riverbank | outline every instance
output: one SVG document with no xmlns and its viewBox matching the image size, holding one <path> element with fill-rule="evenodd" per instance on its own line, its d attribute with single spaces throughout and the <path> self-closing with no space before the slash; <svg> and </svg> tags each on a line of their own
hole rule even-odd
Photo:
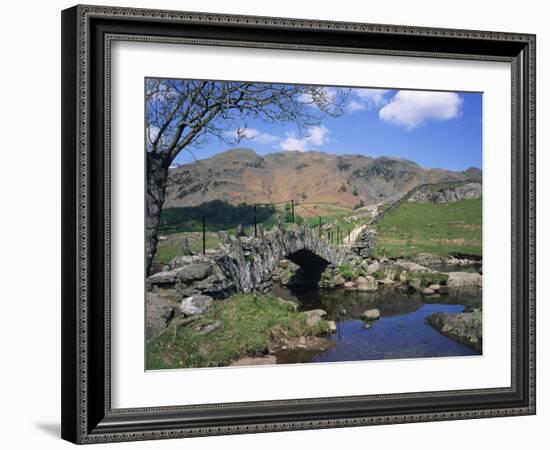
<svg viewBox="0 0 550 450">
<path fill-rule="evenodd" d="M 156 369 L 328 361 L 341 361 L 481 354 L 481 261 L 457 255 L 446 258 L 422 253 L 414 259 L 351 256 L 341 265 L 328 264 L 323 272 L 306 270 L 288 260 L 281 260 L 272 272 L 267 295 L 257 293 L 232 295 L 227 298 L 218 298 L 172 283 L 171 272 L 161 273 L 151 277 L 147 297 L 147 369 Z M 196 270 L 191 275 L 189 268 L 176 273 L 180 276 L 195 277 L 200 265 L 189 266 Z"/>
<path fill-rule="evenodd" d="M 446 257 L 426 253 L 415 256 L 414 260 L 399 258 L 355 258 L 337 267 L 329 265 L 322 274 L 318 285 L 325 290 L 339 289 L 345 292 L 375 293 L 380 289 L 388 289 L 392 292 L 418 296 L 422 302 L 431 303 L 464 302 L 468 312 L 450 312 L 438 314 L 426 318 L 427 323 L 443 335 L 476 351 L 481 352 L 482 341 L 481 302 L 482 279 L 481 272 L 482 268 L 480 258 L 467 255 L 454 255 Z M 275 279 L 285 286 L 293 287 L 300 274 L 299 267 L 284 261 L 275 273 Z M 466 301 L 460 291 L 468 290 L 479 293 L 479 301 Z"/>
<path fill-rule="evenodd" d="M 233 296 L 223 301 L 214 302 L 204 298 L 200 298 L 185 302 L 172 312 L 172 317 L 168 326 L 157 336 L 153 337 L 147 341 L 147 370 L 162 369 L 226 366 L 248 357 L 249 363 L 263 363 L 262 358 L 283 351 L 294 349 L 307 349 L 313 351 L 324 351 L 330 348 L 331 343 L 328 337 L 333 330 L 330 322 L 324 319 L 326 312 L 318 310 L 307 313 L 298 311 L 295 303 L 279 299 L 271 295 L 261 295 L 250 294 Z"/>
</svg>

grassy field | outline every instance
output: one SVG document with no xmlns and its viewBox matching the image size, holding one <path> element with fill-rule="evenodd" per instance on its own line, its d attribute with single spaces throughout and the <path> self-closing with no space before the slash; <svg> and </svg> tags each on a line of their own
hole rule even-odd
<svg viewBox="0 0 550 450">
<path fill-rule="evenodd" d="M 482 255 L 482 198 L 461 200 L 450 204 L 436 205 L 416 202 L 404 203 L 377 224 L 378 238 L 378 244 L 376 252 L 379 256 L 395 257 L 399 256 L 408 257 L 420 253 L 425 252 L 441 255 L 447 255 L 456 252 L 478 255 Z"/>
<path fill-rule="evenodd" d="M 199 254 L 202 250 L 202 233 L 192 232 L 187 233 L 183 232 L 166 235 L 164 235 L 164 239 L 159 241 L 157 245 L 157 252 L 155 256 L 154 262 L 161 265 L 169 263 L 174 257 L 182 254 L 182 249 L 181 242 L 184 237 L 188 237 L 192 249 L 194 253 Z M 213 249 L 218 245 L 219 241 L 218 234 L 213 232 L 206 232 L 206 249 Z"/>
<path fill-rule="evenodd" d="M 164 238 L 158 242 L 156 255 L 154 261 L 155 266 L 159 267 L 170 262 L 174 257 L 182 254 L 181 247 L 181 240 L 187 236 L 191 245 L 193 252 L 197 254 L 202 251 L 202 235 L 200 231 L 202 226 L 197 218 L 202 214 L 207 214 L 206 249 L 213 249 L 218 245 L 219 241 L 217 230 L 223 230 L 230 233 L 235 233 L 236 225 L 243 224 L 248 235 L 253 235 L 253 222 L 250 224 L 250 205 L 231 206 L 223 202 L 210 202 L 199 207 L 187 208 L 169 208 L 163 211 L 163 222 L 167 224 L 171 221 L 182 220 L 176 224 L 168 226 L 161 226 L 160 233 Z M 337 206 L 324 204 L 307 204 L 307 211 L 297 203 L 295 210 L 295 223 L 308 222 L 313 228 L 318 225 L 318 217 L 314 216 L 311 212 L 322 215 L 322 223 L 325 224 L 330 221 L 335 223 L 332 230 L 335 234 L 337 225 L 344 237 L 356 226 L 356 222 L 348 222 L 343 219 L 352 211 Z M 282 204 L 275 207 L 266 207 L 261 210 L 261 214 L 257 214 L 258 224 L 262 223 L 265 229 L 269 230 L 279 223 L 284 226 L 289 225 L 290 212 Z M 214 217 L 210 210 L 219 208 Z"/>
<path fill-rule="evenodd" d="M 279 332 L 288 337 L 312 336 L 328 332 L 327 321 L 322 321 L 311 327 L 306 324 L 306 314 L 296 312 L 288 305 L 280 302 L 274 296 L 250 295 L 236 295 L 225 301 L 215 302 L 213 308 L 196 322 L 185 326 L 175 323 L 158 336 L 147 341 L 147 369 L 159 369 L 193 367 L 210 367 L 225 366 L 238 359 L 247 356 L 260 356 L 266 353 L 273 335 Z M 220 327 L 207 335 L 201 335 L 196 328 L 219 321 Z"/>
</svg>

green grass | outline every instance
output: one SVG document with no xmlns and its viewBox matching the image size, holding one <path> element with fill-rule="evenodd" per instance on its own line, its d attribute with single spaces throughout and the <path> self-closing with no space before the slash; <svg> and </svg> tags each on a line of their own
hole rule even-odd
<svg viewBox="0 0 550 450">
<path fill-rule="evenodd" d="M 147 369 L 157 369 L 225 366 L 238 359 L 248 356 L 258 356 L 266 354 L 273 331 L 280 331 L 290 338 L 327 333 L 329 325 L 324 320 L 312 327 L 306 324 L 306 317 L 304 313 L 297 313 L 287 305 L 281 303 L 273 296 L 248 294 L 246 295 L 236 295 L 224 301 L 215 302 L 213 308 L 196 322 L 187 326 L 178 325 L 177 320 L 159 336 L 151 339 L 147 343 Z M 211 323 L 216 321 L 221 322 L 221 327 L 202 337 L 195 329 L 198 325 Z"/>
<path fill-rule="evenodd" d="M 157 245 L 157 252 L 155 256 L 154 263 L 161 265 L 169 263 L 174 257 L 182 255 L 182 251 L 181 240 L 186 236 L 189 238 L 190 244 L 193 251 L 197 254 L 202 251 L 202 233 L 182 233 L 184 232 L 167 235 L 165 240 L 160 240 Z M 207 232 L 206 235 L 206 249 L 210 249 L 214 248 L 218 245 L 219 241 L 217 233 Z"/>
<path fill-rule="evenodd" d="M 338 267 L 339 274 L 347 281 L 353 280 L 362 274 L 360 266 L 349 263 L 344 263 Z"/>
<path fill-rule="evenodd" d="M 377 225 L 378 237 L 378 244 L 376 250 L 377 256 L 400 257 L 408 257 L 425 252 L 440 255 L 447 255 L 456 252 L 478 255 L 482 255 L 482 198 L 461 200 L 450 204 L 437 205 L 415 202 L 402 203 L 397 209 L 380 220 Z"/>
<path fill-rule="evenodd" d="M 426 287 L 432 284 L 446 285 L 449 277 L 446 273 L 432 272 L 407 272 L 407 280 L 419 279 L 421 285 Z"/>
</svg>

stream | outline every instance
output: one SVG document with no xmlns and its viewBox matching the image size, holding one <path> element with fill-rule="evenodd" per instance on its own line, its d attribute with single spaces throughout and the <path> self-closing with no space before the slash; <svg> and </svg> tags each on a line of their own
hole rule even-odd
<svg viewBox="0 0 550 450">
<path fill-rule="evenodd" d="M 273 284 L 273 295 L 298 303 L 300 311 L 304 311 L 320 308 L 327 312 L 327 320 L 336 321 L 337 332 L 331 336 L 333 347 L 323 352 L 318 352 L 307 350 L 290 350 L 277 354 L 277 364 L 296 363 L 326 362 L 411 358 L 463 356 L 478 355 L 479 353 L 442 335 L 428 324 L 425 319 L 430 315 L 439 312 L 458 313 L 463 311 L 467 305 L 481 305 L 481 292 L 451 292 L 449 296 L 443 296 L 429 300 L 416 293 L 410 294 L 398 292 L 394 289 L 381 287 L 376 293 L 368 293 L 338 289 L 322 289 L 307 287 L 285 287 L 279 284 Z M 360 319 L 361 312 L 373 308 L 379 308 L 381 315 L 380 319 L 366 323 Z"/>
</svg>

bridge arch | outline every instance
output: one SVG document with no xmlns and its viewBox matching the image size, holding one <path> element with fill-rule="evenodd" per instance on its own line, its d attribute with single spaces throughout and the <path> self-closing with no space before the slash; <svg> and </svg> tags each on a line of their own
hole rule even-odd
<svg viewBox="0 0 550 450">
<path fill-rule="evenodd" d="M 330 244 L 325 238 L 320 238 L 308 225 L 292 225 L 287 228 L 276 227 L 268 232 L 261 232 L 258 237 L 239 237 L 227 234 L 224 244 L 215 252 L 207 255 L 185 256 L 175 257 L 170 264 L 170 271 L 155 274 L 148 278 L 148 283 L 154 286 L 175 287 L 182 292 L 199 292 L 217 298 L 224 298 L 236 292 L 245 293 L 264 290 L 271 280 L 272 273 L 281 259 L 289 259 L 307 270 L 320 270 L 319 276 L 328 264 L 338 266 L 350 258 L 350 249 Z"/>
</svg>

